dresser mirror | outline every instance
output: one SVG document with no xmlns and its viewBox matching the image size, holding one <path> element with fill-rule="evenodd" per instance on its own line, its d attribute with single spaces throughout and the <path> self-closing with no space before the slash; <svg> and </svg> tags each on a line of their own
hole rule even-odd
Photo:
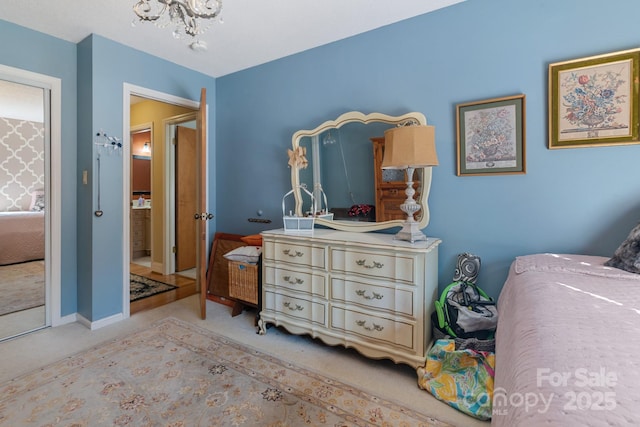
<svg viewBox="0 0 640 427">
<path fill-rule="evenodd" d="M 368 206 L 382 209 L 376 205 L 376 172 L 374 164 L 374 144 L 384 135 L 384 131 L 392 127 L 413 124 L 426 125 L 426 117 L 421 113 L 413 112 L 398 116 L 392 116 L 380 113 L 365 114 L 354 111 L 343 114 L 334 120 L 326 121 L 314 129 L 296 131 L 292 138 L 292 153 L 300 153 L 304 150 L 305 161 L 290 161 L 292 187 L 295 200 L 295 212 L 298 217 L 312 213 L 314 209 L 309 199 L 302 196 L 301 186 L 306 187 L 314 196 L 316 211 L 325 210 L 334 214 L 332 219 L 322 216 L 316 218 L 315 223 L 320 225 L 339 230 L 365 232 L 382 230 L 402 226 L 406 216 L 397 219 L 376 221 L 375 215 L 367 215 Z M 414 216 L 420 228 L 425 228 L 429 221 L 429 212 L 427 203 L 431 181 L 431 168 L 419 168 L 414 175 L 416 194 L 416 200 L 423 208 Z M 403 170 L 386 170 L 383 175 L 382 180 L 406 181 Z M 350 216 L 347 211 L 356 209 L 361 211 L 360 215 Z M 402 189 L 401 199 L 406 198 Z M 327 206 L 323 205 L 326 196 Z"/>
</svg>

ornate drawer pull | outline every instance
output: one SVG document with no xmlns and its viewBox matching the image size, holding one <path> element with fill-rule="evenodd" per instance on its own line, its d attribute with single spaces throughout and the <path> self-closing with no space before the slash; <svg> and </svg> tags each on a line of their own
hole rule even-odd
<svg viewBox="0 0 640 427">
<path fill-rule="evenodd" d="M 374 323 L 372 327 L 366 326 L 366 321 L 362 320 L 358 320 L 360 321 L 356 321 L 356 324 L 364 329 L 368 331 L 373 331 L 373 330 L 377 331 L 381 331 L 385 328 L 382 326 L 378 325 Z"/>
<path fill-rule="evenodd" d="M 303 284 L 304 282 L 304 280 L 299 278 L 294 278 L 292 281 L 291 276 L 283 276 L 283 280 L 288 283 L 293 285 L 294 284 Z"/>
<path fill-rule="evenodd" d="M 364 298 L 368 300 L 376 299 L 379 300 L 383 299 L 383 295 L 375 292 L 372 292 L 372 296 L 370 296 L 366 295 L 366 291 L 364 290 L 356 290 L 356 294 L 359 296 Z"/>
<path fill-rule="evenodd" d="M 291 302 L 284 302 L 283 305 L 287 308 L 292 311 L 302 311 L 303 309 L 303 307 L 297 304 L 294 305 L 296 306 L 292 306 Z"/>
<path fill-rule="evenodd" d="M 296 250 L 293 253 L 290 249 L 287 249 L 283 250 L 283 252 L 284 254 L 289 256 L 292 257 L 301 257 L 305 254 L 304 253 Z"/>
<path fill-rule="evenodd" d="M 366 260 L 362 259 L 363 260 L 357 260 L 356 263 L 358 266 L 362 266 L 368 269 L 379 268 L 381 268 L 385 265 L 379 262 L 373 261 L 371 265 L 366 265 Z"/>
</svg>

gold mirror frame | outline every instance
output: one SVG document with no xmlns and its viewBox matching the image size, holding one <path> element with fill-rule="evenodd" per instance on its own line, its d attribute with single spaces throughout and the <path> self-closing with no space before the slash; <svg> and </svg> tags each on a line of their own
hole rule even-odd
<svg viewBox="0 0 640 427">
<path fill-rule="evenodd" d="M 292 139 L 292 147 L 295 152 L 298 148 L 302 138 L 316 136 L 330 129 L 338 129 L 348 123 L 360 123 L 365 124 L 377 122 L 399 125 L 414 124 L 423 125 L 427 124 L 425 116 L 418 112 L 412 112 L 399 116 L 392 116 L 380 113 L 365 114 L 357 111 L 351 111 L 343 114 L 336 119 L 327 121 L 312 130 L 301 130 L 294 133 Z M 384 230 L 395 227 L 402 227 L 404 220 L 394 220 L 378 222 L 367 222 L 336 220 L 329 220 L 322 218 L 316 218 L 315 223 L 316 224 L 343 231 L 366 232 Z M 429 222 L 428 196 L 430 191 L 432 172 L 432 167 L 422 168 L 422 181 L 420 187 L 420 199 L 416 201 L 422 206 L 415 218 L 421 229 L 426 228 Z M 302 216 L 302 198 L 300 190 L 299 166 L 291 166 L 291 180 L 293 192 L 295 199 L 295 211 L 297 216 Z"/>
</svg>

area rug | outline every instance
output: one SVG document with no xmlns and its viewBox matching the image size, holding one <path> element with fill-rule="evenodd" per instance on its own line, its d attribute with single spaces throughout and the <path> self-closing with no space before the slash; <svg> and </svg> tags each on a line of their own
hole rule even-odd
<svg viewBox="0 0 640 427">
<path fill-rule="evenodd" d="M 134 274 L 130 274 L 130 302 L 132 302 L 158 294 L 178 288 L 176 286 L 158 281 L 145 277 Z"/>
<path fill-rule="evenodd" d="M 28 309 L 44 305 L 45 301 L 45 264 L 43 260 L 0 266 L 0 315 L 3 315 Z"/>
<path fill-rule="evenodd" d="M 443 426 L 447 424 L 340 382 L 302 368 L 178 319 L 167 318 L 131 335 L 110 341 L 0 385 L 0 425 L 23 426 L 75 425 L 80 426 L 311 426 L 317 425 L 340 426 Z"/>
</svg>

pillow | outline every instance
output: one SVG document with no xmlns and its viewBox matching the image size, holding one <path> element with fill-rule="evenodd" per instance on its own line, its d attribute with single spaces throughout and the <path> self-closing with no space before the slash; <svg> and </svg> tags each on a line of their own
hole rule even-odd
<svg viewBox="0 0 640 427">
<path fill-rule="evenodd" d="M 241 246 L 223 255 L 227 260 L 248 263 L 257 264 L 262 250 L 262 248 L 257 246 Z"/>
<path fill-rule="evenodd" d="M 626 239 L 616 250 L 612 258 L 605 262 L 605 265 L 608 266 L 620 269 L 633 273 L 640 273 L 640 223 L 631 230 L 631 231 Z"/>
<path fill-rule="evenodd" d="M 250 235 L 241 237 L 241 240 L 251 246 L 262 246 L 262 236 L 259 234 L 253 234 L 255 235 Z"/>
<path fill-rule="evenodd" d="M 30 210 L 33 211 L 44 211 L 45 205 L 45 199 L 44 190 L 36 190 L 32 192 L 32 198 L 30 206 Z"/>
</svg>

